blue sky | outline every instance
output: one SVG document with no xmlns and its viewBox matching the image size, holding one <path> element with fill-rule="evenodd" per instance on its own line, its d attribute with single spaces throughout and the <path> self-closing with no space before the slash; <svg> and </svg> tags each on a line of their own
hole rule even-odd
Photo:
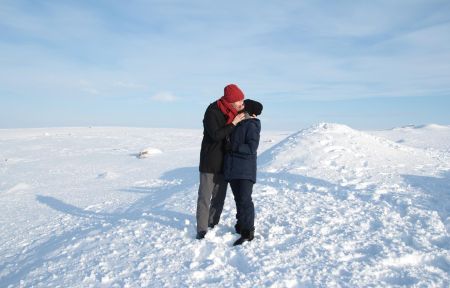
<svg viewBox="0 0 450 288">
<path fill-rule="evenodd" d="M 226 83 L 237 83 L 248 97 L 264 103 L 263 128 L 275 130 L 297 130 L 319 122 L 336 122 L 360 129 L 380 129 L 411 124 L 450 124 L 450 115 L 445 108 L 450 106 L 450 1 L 225 1 L 221 3 L 214 1 L 16 1 L 1 0 L 0 6 L 0 128 L 67 126 L 121 126 L 199 128 L 206 106 L 221 96 Z"/>
</svg>

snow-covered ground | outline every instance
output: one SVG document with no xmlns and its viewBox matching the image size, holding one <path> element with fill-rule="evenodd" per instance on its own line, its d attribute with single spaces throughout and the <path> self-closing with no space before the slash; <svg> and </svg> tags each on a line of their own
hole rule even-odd
<svg viewBox="0 0 450 288">
<path fill-rule="evenodd" d="M 200 130 L 126 128 L 61 128 L 0 130 L 0 287 L 337 287 L 409 286 L 424 287 L 449 287 L 450 283 L 450 126 L 431 125 L 405 127 L 382 131 L 358 131 L 343 125 L 326 123 L 292 133 L 263 130 L 259 158 L 258 183 L 253 187 L 256 212 L 256 239 L 239 247 L 231 247 L 237 237 L 233 232 L 235 208 L 230 192 L 227 198 L 221 222 L 201 241 L 195 240 L 195 214 L 198 183 L 198 157 L 202 134 Z"/>
</svg>

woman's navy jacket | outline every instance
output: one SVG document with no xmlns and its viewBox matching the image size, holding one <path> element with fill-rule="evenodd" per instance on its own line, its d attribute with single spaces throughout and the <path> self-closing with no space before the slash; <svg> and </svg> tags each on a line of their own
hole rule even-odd
<svg viewBox="0 0 450 288">
<path fill-rule="evenodd" d="M 240 122 L 233 131 L 230 136 L 229 150 L 224 157 L 224 172 L 225 180 L 228 181 L 235 179 L 247 179 L 256 182 L 257 158 L 257 150 L 260 138 L 261 124 L 259 119 L 255 118 L 250 118 Z"/>
</svg>

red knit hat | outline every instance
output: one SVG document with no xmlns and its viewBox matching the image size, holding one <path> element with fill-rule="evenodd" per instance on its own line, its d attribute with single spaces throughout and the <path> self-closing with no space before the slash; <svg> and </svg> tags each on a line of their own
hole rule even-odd
<svg viewBox="0 0 450 288">
<path fill-rule="evenodd" d="M 244 99 L 244 94 L 237 85 L 233 84 L 228 84 L 224 89 L 224 94 L 223 99 L 229 103 L 233 103 Z"/>
</svg>

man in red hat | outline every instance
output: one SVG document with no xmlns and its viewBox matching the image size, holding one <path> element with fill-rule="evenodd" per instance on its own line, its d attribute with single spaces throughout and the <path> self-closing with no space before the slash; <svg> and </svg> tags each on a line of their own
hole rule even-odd
<svg viewBox="0 0 450 288">
<path fill-rule="evenodd" d="M 219 222 L 223 207 L 228 183 L 224 180 L 223 169 L 223 161 L 225 149 L 225 138 L 230 135 L 236 125 L 245 117 L 243 113 L 238 113 L 244 109 L 244 94 L 236 84 L 229 84 L 224 89 L 224 96 L 209 105 L 204 115 L 203 124 L 204 129 L 200 155 L 200 163 L 199 167 L 200 177 L 200 182 L 198 194 L 196 218 L 197 222 L 197 233 L 196 238 L 200 240 L 204 238 L 208 228 L 212 228 Z"/>
</svg>

